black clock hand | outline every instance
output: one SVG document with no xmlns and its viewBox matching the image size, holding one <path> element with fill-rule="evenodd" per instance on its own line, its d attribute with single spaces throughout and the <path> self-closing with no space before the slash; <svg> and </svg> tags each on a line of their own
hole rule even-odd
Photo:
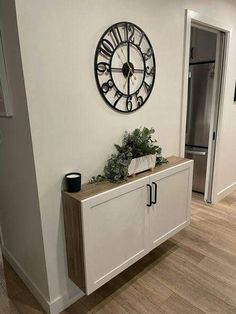
<svg viewBox="0 0 236 314">
<path fill-rule="evenodd" d="M 129 70 L 128 78 L 127 91 L 128 96 L 130 93 L 130 74 L 129 76 L 130 72 Z M 132 83 L 133 85 L 133 82 Z"/>
<path fill-rule="evenodd" d="M 129 68 L 129 69 L 133 75 L 134 72 L 130 66 L 129 61 L 127 60 L 127 64 Z M 128 46 L 129 46 L 129 42 L 127 42 L 127 59 L 128 59 L 128 53 L 130 57 L 130 52 L 128 52 L 129 51 Z M 120 48 L 124 58 L 126 58 L 123 50 L 121 46 Z M 135 78 L 136 80 L 136 77 Z"/>
<path fill-rule="evenodd" d="M 119 55 L 118 48 L 116 51 L 117 55 L 120 60 L 122 64 L 122 67 L 125 63 L 122 59 L 120 53 Z M 125 57 L 122 47 L 119 47 L 119 48 L 121 51 L 124 57 L 125 59 Z M 128 66 L 131 73 L 133 74 L 133 72 L 130 66 L 129 67 L 129 63 L 127 63 Z M 134 83 L 132 77 L 131 78 L 132 85 L 134 85 Z M 136 81 L 136 77 L 134 77 L 135 79 Z"/>
<path fill-rule="evenodd" d="M 129 66 L 130 52 L 129 41 L 127 41 L 127 63 Z"/>
<path fill-rule="evenodd" d="M 130 72 L 131 70 L 129 66 L 130 52 L 129 40 L 128 42 L 127 40 L 127 63 L 129 68 L 128 79 L 128 85 L 127 90 L 128 88 L 127 92 L 128 96 L 130 93 Z"/>
<path fill-rule="evenodd" d="M 128 74 L 128 75 L 124 84 L 123 89 L 125 89 L 127 83 L 129 78 L 130 70 Z"/>
<path fill-rule="evenodd" d="M 130 71 L 132 75 L 135 80 L 137 79 L 135 75 L 134 76 L 134 71 L 130 66 L 130 48 L 129 41 L 127 41 L 127 64 Z M 120 47 L 122 53 L 124 57 L 125 59 L 125 57 L 122 47 Z M 131 81 L 134 86 L 134 84 L 131 76 Z"/>
</svg>

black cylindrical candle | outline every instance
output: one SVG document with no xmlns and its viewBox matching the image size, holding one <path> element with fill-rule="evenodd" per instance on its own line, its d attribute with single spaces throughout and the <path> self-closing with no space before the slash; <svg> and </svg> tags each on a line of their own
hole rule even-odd
<svg viewBox="0 0 236 314">
<path fill-rule="evenodd" d="M 72 172 L 65 175 L 65 176 L 67 191 L 73 193 L 73 192 L 77 192 L 81 190 L 81 174 L 76 172 Z"/>
</svg>

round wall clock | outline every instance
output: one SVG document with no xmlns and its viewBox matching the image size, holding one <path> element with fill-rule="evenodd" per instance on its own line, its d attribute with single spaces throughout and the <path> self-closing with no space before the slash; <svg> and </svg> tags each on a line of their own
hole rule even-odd
<svg viewBox="0 0 236 314">
<path fill-rule="evenodd" d="M 98 88 L 102 96 L 109 106 L 118 111 L 127 113 L 132 112 L 142 107 L 149 97 L 153 87 L 155 78 L 155 59 L 153 49 L 148 38 L 141 28 L 129 22 L 120 22 L 108 28 L 101 38 L 98 44 L 95 55 L 95 75 Z"/>
</svg>

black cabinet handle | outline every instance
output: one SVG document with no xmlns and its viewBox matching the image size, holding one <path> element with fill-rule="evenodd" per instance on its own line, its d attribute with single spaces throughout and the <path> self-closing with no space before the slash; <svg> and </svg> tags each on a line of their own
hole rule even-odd
<svg viewBox="0 0 236 314">
<path fill-rule="evenodd" d="M 155 197 L 153 202 L 152 200 L 152 204 L 156 204 L 157 202 L 157 183 L 156 182 L 152 182 L 152 185 L 154 185 L 154 197 Z"/>
<path fill-rule="evenodd" d="M 149 207 L 153 206 L 152 205 L 152 186 L 149 184 L 147 184 L 147 186 L 149 189 L 149 203 L 146 205 Z"/>
</svg>

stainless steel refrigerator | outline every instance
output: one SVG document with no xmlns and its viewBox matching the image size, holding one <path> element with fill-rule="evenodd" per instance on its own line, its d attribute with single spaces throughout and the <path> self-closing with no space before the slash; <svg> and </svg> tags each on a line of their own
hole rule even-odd
<svg viewBox="0 0 236 314">
<path fill-rule="evenodd" d="M 193 190 L 195 191 L 204 193 L 205 188 L 206 176 L 208 149 L 210 127 L 212 103 L 212 97 L 214 73 L 214 63 L 210 62 L 208 63 L 203 63 L 190 65 L 189 77 L 188 100 L 187 121 L 186 130 L 185 154 L 186 158 L 194 159 Z"/>
</svg>

